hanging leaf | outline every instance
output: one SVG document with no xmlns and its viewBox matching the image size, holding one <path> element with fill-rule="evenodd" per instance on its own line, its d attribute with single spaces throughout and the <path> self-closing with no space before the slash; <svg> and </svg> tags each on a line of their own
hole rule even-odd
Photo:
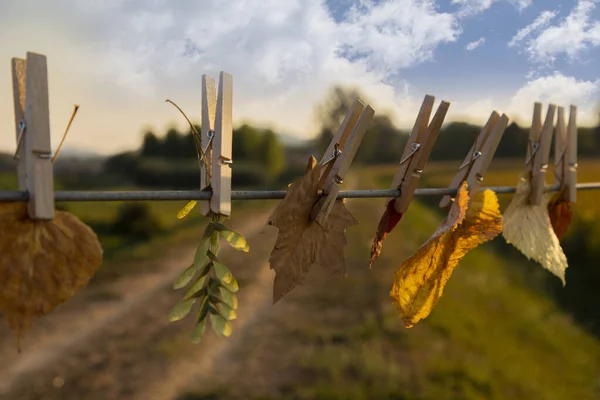
<svg viewBox="0 0 600 400">
<path fill-rule="evenodd" d="M 176 280 L 173 285 L 173 289 L 177 290 L 178 289 L 185 287 L 191 280 L 195 274 L 197 270 L 196 264 L 192 264 L 187 268 L 183 272 Z"/>
<path fill-rule="evenodd" d="M 214 332 L 220 337 L 229 337 L 232 332 L 232 326 L 230 322 L 225 319 L 218 313 L 210 315 L 211 325 Z"/>
<path fill-rule="evenodd" d="M 549 201 L 548 206 L 548 211 L 551 224 L 554 231 L 559 241 L 564 237 L 571 223 L 573 215 L 573 203 L 566 201 L 566 188 L 564 187 L 553 195 Z"/>
<path fill-rule="evenodd" d="M 481 244 L 491 240 L 502 232 L 502 217 L 499 210 L 498 200 L 494 192 L 487 190 L 478 193 L 472 201 L 468 210 L 469 198 L 465 182 L 460 187 L 454 203 L 451 208 L 448 216 L 429 240 L 419 248 L 415 254 L 403 262 L 395 274 L 394 283 L 390 294 L 402 316 L 407 329 L 414 326 L 418 321 L 427 317 L 443 293 L 444 287 L 458 263 L 467 252 Z"/>
<path fill-rule="evenodd" d="M 190 311 L 197 299 L 195 298 L 189 298 L 191 299 L 184 300 L 177 304 L 170 310 L 169 314 L 169 320 L 172 322 L 180 320 L 186 316 Z"/>
<path fill-rule="evenodd" d="M 230 281 L 231 282 L 221 282 L 221 285 L 226 288 L 226 289 L 232 293 L 234 293 L 238 292 L 239 288 L 238 282 L 236 280 L 232 275 Z"/>
<path fill-rule="evenodd" d="M 198 297 L 197 294 L 204 289 L 204 285 L 206 280 L 206 275 L 198 277 L 194 284 L 193 284 L 185 295 L 183 300 L 186 300 L 192 297 Z"/>
<path fill-rule="evenodd" d="M 220 286 L 219 291 L 219 298 L 226 304 L 230 307 L 234 309 L 237 309 L 238 305 L 238 301 L 237 296 L 233 293 L 232 293 L 225 288 Z"/>
<path fill-rule="evenodd" d="M 241 251 L 248 252 L 249 250 L 249 246 L 245 238 L 240 234 L 230 229 L 221 223 L 214 223 L 213 226 L 226 241 L 234 248 Z"/>
<path fill-rule="evenodd" d="M 223 283 L 227 284 L 231 284 L 234 279 L 233 275 L 231 273 L 227 267 L 222 263 L 218 261 L 213 260 L 213 267 L 215 271 L 215 276 Z"/>
<path fill-rule="evenodd" d="M 102 248 L 95 233 L 85 224 L 68 212 L 56 211 L 52 221 L 28 219 L 27 203 L 19 202 L 0 203 L 0 315 L 3 315 L 10 329 L 16 334 L 20 351 L 20 340 L 35 319 L 47 314 L 69 299 L 87 284 L 102 263 Z"/>
<path fill-rule="evenodd" d="M 197 344 L 201 341 L 203 336 L 206 329 L 206 319 L 203 319 L 197 323 L 193 331 L 192 332 L 191 339 L 192 343 Z"/>
<path fill-rule="evenodd" d="M 515 195 L 504 213 L 504 228 L 503 235 L 507 243 L 511 244 L 529 259 L 533 259 L 562 280 L 563 287 L 566 283 L 565 278 L 565 271 L 568 266 L 566 257 L 562 249 L 558 238 L 553 230 L 548 212 L 548 196 L 544 196 L 541 205 L 532 205 L 528 203 L 528 198 L 531 191 L 530 174 L 526 172 L 520 176 Z"/>
<path fill-rule="evenodd" d="M 196 205 L 198 201 L 194 200 L 189 200 L 177 213 L 177 217 L 178 219 L 182 219 L 186 217 Z"/>
<path fill-rule="evenodd" d="M 202 265 L 204 265 L 205 260 L 207 257 L 208 252 L 210 244 L 210 242 L 209 238 L 204 238 L 200 243 L 198 246 L 194 256 L 194 264 L 198 269 L 202 268 Z"/>
<path fill-rule="evenodd" d="M 346 243 L 345 232 L 346 228 L 359 223 L 346 208 L 344 200 L 337 200 L 323 226 L 311 221 L 310 217 L 311 211 L 319 202 L 325 202 L 325 197 L 319 200 L 318 191 L 319 180 L 323 169 L 323 165 L 317 165 L 315 158 L 310 157 L 306 175 L 300 180 L 290 185 L 286 195 L 269 219 L 269 223 L 279 229 L 277 239 L 269 260 L 271 268 L 276 272 L 273 293 L 274 304 L 295 287 L 301 283 L 313 263 L 319 264 L 332 274 L 339 277 L 345 276 L 346 272 L 344 249 Z"/>
<path fill-rule="evenodd" d="M 238 317 L 235 310 L 224 303 L 220 303 L 218 307 L 219 314 L 225 319 L 229 321 L 234 320 Z"/>
<path fill-rule="evenodd" d="M 401 219 L 403 215 L 395 210 L 395 199 L 392 199 L 387 202 L 386 208 L 379 222 L 375 238 L 374 238 L 371 249 L 371 257 L 369 267 L 371 267 L 374 261 L 379 255 L 381 251 L 383 242 L 387 236 L 393 229 Z"/>
</svg>

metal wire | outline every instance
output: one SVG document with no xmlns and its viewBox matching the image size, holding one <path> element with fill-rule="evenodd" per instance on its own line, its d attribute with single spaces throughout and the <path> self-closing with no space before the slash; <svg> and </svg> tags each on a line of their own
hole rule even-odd
<svg viewBox="0 0 600 400">
<path fill-rule="evenodd" d="M 56 201 L 84 202 L 97 201 L 172 201 L 195 200 L 209 200 L 213 192 L 207 191 L 77 191 L 57 191 L 54 196 Z M 392 189 L 388 190 L 354 190 L 340 191 L 336 198 L 378 198 L 397 197 L 401 194 L 399 190 Z M 231 191 L 232 200 L 256 200 L 283 199 L 288 191 L 280 190 L 278 191 Z M 434 196 L 455 195 L 458 189 L 444 188 L 423 188 L 415 190 L 414 196 Z M 29 197 L 27 191 L 0 191 L 0 201 L 27 201 Z M 506 186 L 497 186 L 495 187 L 481 187 L 479 191 L 489 189 L 500 194 L 510 194 L 516 192 L 516 187 Z M 600 189 L 600 182 L 590 182 L 576 184 L 577 190 L 595 190 Z M 544 192 L 558 191 L 559 185 L 545 187 Z"/>
</svg>

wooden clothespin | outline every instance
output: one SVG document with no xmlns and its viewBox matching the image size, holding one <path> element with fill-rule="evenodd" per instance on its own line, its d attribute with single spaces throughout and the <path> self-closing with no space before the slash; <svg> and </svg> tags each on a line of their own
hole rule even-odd
<svg viewBox="0 0 600 400">
<path fill-rule="evenodd" d="M 549 155 L 554 127 L 554 118 L 556 109 L 555 105 L 549 104 L 548 109 L 543 126 L 541 126 L 541 103 L 537 102 L 534 105 L 534 113 L 530 132 L 526 163 L 526 171 L 531 171 L 531 191 L 528 200 L 529 204 L 533 205 L 537 205 L 541 204 L 545 182 L 545 174 L 548 167 Z"/>
<path fill-rule="evenodd" d="M 320 225 L 324 224 L 334 204 L 345 176 L 354 158 L 374 114 L 373 108 L 369 105 L 365 105 L 358 99 L 356 99 L 326 151 L 321 161 L 321 164 L 329 163 L 329 166 L 324 171 L 321 177 L 319 187 L 323 192 L 326 197 L 325 201 L 317 204 L 313 209 L 311 213 L 311 218 Z"/>
<path fill-rule="evenodd" d="M 54 216 L 54 195 L 53 172 L 51 157 L 47 64 L 45 55 L 28 52 L 25 59 L 13 58 L 11 63 L 13 79 L 14 111 L 17 135 L 17 148 L 16 157 L 18 161 L 17 169 L 19 190 L 27 190 L 29 194 L 28 211 L 30 219 L 45 220 L 52 220 Z"/>
<path fill-rule="evenodd" d="M 207 165 L 203 165 L 201 171 L 201 190 L 212 190 L 212 196 L 210 201 L 200 201 L 201 211 L 204 215 L 208 215 L 211 211 L 216 214 L 229 216 L 231 212 L 232 142 L 232 108 L 233 88 L 232 75 L 221 71 L 217 96 L 215 80 L 207 75 L 202 75 L 202 115 L 200 144 L 207 158 Z"/>
<path fill-rule="evenodd" d="M 567 129 L 567 158 L 565 162 L 568 167 L 566 175 L 566 185 L 567 189 L 566 194 L 566 199 L 568 202 L 575 203 L 577 195 L 577 176 L 578 160 L 577 162 L 578 154 L 578 132 L 576 118 L 577 120 L 577 107 L 571 104 L 570 108 L 569 119 Z"/>
<path fill-rule="evenodd" d="M 494 110 L 488 120 L 478 135 L 471 149 L 449 187 L 456 190 L 466 180 L 470 198 L 475 195 L 481 185 L 484 176 L 492 160 L 504 132 L 508 125 L 509 119 L 506 114 L 500 115 Z M 444 208 L 451 204 L 452 200 L 451 196 L 447 195 L 442 198 L 439 207 Z"/>
<path fill-rule="evenodd" d="M 445 117 L 451 103 L 444 101 L 441 102 L 430 124 L 429 121 L 433 106 L 435 97 L 426 94 L 411 133 L 405 146 L 399 166 L 394 176 L 392 183 L 392 189 L 400 189 L 400 196 L 395 199 L 394 206 L 396 212 L 403 213 L 407 210 L 422 173 L 427 163 L 428 159 L 439 133 Z"/>
</svg>

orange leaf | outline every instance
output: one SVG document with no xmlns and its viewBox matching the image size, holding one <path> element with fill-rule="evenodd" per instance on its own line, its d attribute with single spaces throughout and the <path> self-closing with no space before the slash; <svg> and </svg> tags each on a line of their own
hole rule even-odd
<svg viewBox="0 0 600 400">
<path fill-rule="evenodd" d="M 497 197 L 493 191 L 486 190 L 477 194 L 468 208 L 469 198 L 465 182 L 459 188 L 454 204 L 451 208 L 448 216 L 429 240 L 419 248 L 415 254 L 403 262 L 396 272 L 393 286 L 390 294 L 403 318 L 406 328 L 414 326 L 418 321 L 427 317 L 443 293 L 444 287 L 458 263 L 467 252 L 481 244 L 492 239 L 502 231 L 502 217 L 500 213 Z"/>
<path fill-rule="evenodd" d="M 379 255 L 381 251 L 383 242 L 387 236 L 393 229 L 401 219 L 403 215 L 395 210 L 395 199 L 391 199 L 386 205 L 386 209 L 380 220 L 375 237 L 372 244 L 371 251 L 370 268 L 374 261 Z"/>
<path fill-rule="evenodd" d="M 34 319 L 49 313 L 60 304 L 68 300 L 80 289 L 85 286 L 102 263 L 102 248 L 93 231 L 69 212 L 56 211 L 53 221 L 32 220 L 27 216 L 27 203 L 0 203 L 0 280 L 2 287 L 0 294 L 0 313 L 4 315 L 8 325 L 16 334 L 19 340 L 31 325 Z"/>
<path fill-rule="evenodd" d="M 564 237 L 571 223 L 573 215 L 573 203 L 566 201 L 565 194 L 565 188 L 563 188 L 553 195 L 548 204 L 548 211 L 551 224 L 554 231 L 559 241 Z"/>
<path fill-rule="evenodd" d="M 301 283 L 313 263 L 319 264 L 335 276 L 343 277 L 346 273 L 344 247 L 346 243 L 345 232 L 346 228 L 359 223 L 346 208 L 343 200 L 337 199 L 323 227 L 311 220 L 310 215 L 315 203 L 322 202 L 325 198 L 319 200 L 318 189 L 320 176 L 324 167 L 311 157 L 304 178 L 290 185 L 287 194 L 277 207 L 269 219 L 269 224 L 277 227 L 279 231 L 275 245 L 269 259 L 271 268 L 276 272 L 274 283 L 273 299 L 274 304 L 294 288 Z"/>
</svg>

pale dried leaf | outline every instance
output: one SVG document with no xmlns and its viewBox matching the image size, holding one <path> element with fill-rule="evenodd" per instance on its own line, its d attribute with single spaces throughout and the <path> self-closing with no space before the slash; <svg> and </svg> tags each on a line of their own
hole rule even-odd
<svg viewBox="0 0 600 400">
<path fill-rule="evenodd" d="M 375 237 L 372 244 L 371 251 L 371 255 L 369 267 L 371 267 L 374 261 L 379 255 L 381 251 L 383 243 L 388 233 L 390 233 L 401 219 L 403 215 L 395 210 L 395 199 L 392 199 L 386 203 L 386 208 L 379 222 Z"/>
<path fill-rule="evenodd" d="M 420 320 L 427 317 L 443 293 L 444 287 L 458 263 L 467 252 L 481 244 L 492 239 L 502 231 L 502 217 L 499 210 L 498 200 L 494 192 L 487 190 L 476 195 L 467 210 L 469 199 L 465 182 L 459 189 L 454 203 L 451 208 L 449 215 L 427 242 L 419 248 L 415 254 L 402 263 L 395 275 L 394 283 L 390 294 L 402 316 L 406 327 L 412 327 Z"/>
<path fill-rule="evenodd" d="M 318 200 L 318 186 L 323 166 L 316 163 L 315 159 L 311 157 L 307 169 L 306 175 L 300 180 L 290 185 L 286 196 L 278 206 L 269 219 L 269 223 L 279 229 L 278 236 L 269 260 L 271 267 L 276 273 L 273 297 L 275 303 L 295 287 L 301 283 L 313 263 L 319 264 L 331 273 L 337 276 L 344 276 L 346 272 L 344 252 L 344 247 L 346 243 L 345 232 L 346 228 L 358 223 L 351 213 L 346 209 L 344 201 L 337 199 L 328 217 L 322 226 L 310 220 L 310 215 L 315 203 L 324 202 L 324 198 Z"/>
<path fill-rule="evenodd" d="M 94 232 L 72 214 L 56 210 L 54 221 L 34 220 L 28 218 L 26 203 L 0 203 L 0 280 L 2 287 L 0 294 L 0 313 L 4 315 L 8 325 L 20 339 L 30 326 L 33 320 L 50 312 L 60 304 L 66 301 L 87 284 L 102 262 L 102 248 Z"/>
<path fill-rule="evenodd" d="M 548 196 L 543 197 L 542 204 L 538 205 L 528 204 L 528 197 L 531 190 L 531 186 L 527 172 L 519 177 L 516 193 L 504 214 L 504 228 L 503 235 L 506 241 L 515 247 L 529 259 L 533 259 L 562 280 L 563 285 L 565 285 L 565 271 L 568 266 L 566 257 L 560 245 L 559 240 L 552 227 L 548 212 Z"/>
</svg>

